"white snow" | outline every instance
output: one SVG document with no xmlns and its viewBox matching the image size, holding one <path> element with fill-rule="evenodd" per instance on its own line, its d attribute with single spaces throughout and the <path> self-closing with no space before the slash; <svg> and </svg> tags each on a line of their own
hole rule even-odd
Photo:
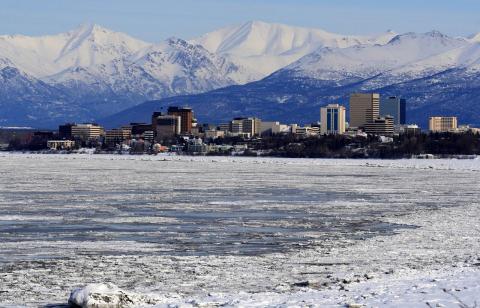
<svg viewBox="0 0 480 308">
<path fill-rule="evenodd" d="M 385 44 L 396 35 L 391 31 L 375 36 L 354 36 L 335 34 L 319 29 L 297 27 L 280 24 L 257 21 L 251 21 L 244 24 L 227 27 L 206 34 L 191 41 L 202 45 L 211 52 L 226 56 L 234 62 L 246 67 L 265 76 L 295 61 L 321 47 L 344 48 L 364 44 Z"/>
<path fill-rule="evenodd" d="M 84 24 L 73 30 L 62 34 L 37 37 L 30 37 L 22 35 L 6 35 L 0 36 L 0 56 L 7 58 L 21 70 L 32 76 L 39 78 L 44 78 L 74 67 L 87 67 L 94 66 L 111 61 L 115 59 L 126 57 L 150 44 L 133 38 L 125 34 L 109 30 L 97 25 L 91 24 Z"/>
<path fill-rule="evenodd" d="M 133 93 L 151 98 L 160 98 L 173 95 L 198 93 L 230 85 L 249 82 L 259 77 L 217 55 L 211 54 L 200 46 L 195 46 L 178 39 L 170 39 L 158 44 L 148 43 L 131 37 L 126 34 L 109 30 L 95 24 L 85 24 L 69 32 L 56 35 L 37 37 L 30 37 L 19 35 L 8 35 L 0 36 L 0 67 L 13 66 L 30 76 L 54 85 L 63 85 L 74 89 L 80 86 L 79 95 L 83 95 L 82 91 L 112 91 L 120 93 Z"/>
<path fill-rule="evenodd" d="M 0 35 L 0 69 L 9 66 L 14 66 L 24 73 L 53 85 L 60 85 L 79 91 L 79 96 L 89 91 L 96 92 L 131 94 L 153 99 L 174 95 L 198 93 L 235 84 L 243 84 L 260 79 L 278 70 L 292 71 L 296 76 L 346 82 L 375 77 L 369 83 L 373 86 L 384 86 L 430 75 L 452 68 L 461 68 L 473 73 L 479 72 L 478 35 L 470 38 L 449 37 L 437 31 L 419 34 L 415 33 L 396 34 L 392 30 L 378 35 L 362 36 L 334 34 L 320 29 L 296 27 L 281 24 L 253 21 L 242 24 L 223 28 L 186 42 L 179 39 L 171 39 L 155 44 L 136 39 L 126 34 L 109 30 L 97 25 L 86 24 L 66 33 L 37 37 L 18 35 Z"/>
<path fill-rule="evenodd" d="M 431 32 L 422 34 L 410 33 L 395 36 L 391 41 L 383 45 L 365 45 L 346 48 L 321 48 L 285 68 L 292 71 L 297 75 L 329 80 L 341 80 L 351 78 L 363 78 L 372 77 L 378 74 L 384 74 L 389 75 L 383 79 L 382 87 L 399 80 L 392 76 L 399 76 L 407 80 L 418 76 L 420 72 L 429 74 L 459 65 L 461 63 L 449 61 L 449 54 L 459 49 L 471 47 L 471 43 L 462 38 L 451 38 L 436 32 Z"/>
</svg>

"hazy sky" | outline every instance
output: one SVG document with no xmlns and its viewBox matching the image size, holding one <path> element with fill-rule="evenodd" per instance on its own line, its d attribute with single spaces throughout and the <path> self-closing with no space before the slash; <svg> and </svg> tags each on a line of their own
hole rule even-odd
<svg viewBox="0 0 480 308">
<path fill-rule="evenodd" d="M 149 41 L 156 42 L 171 36 L 176 36 L 188 39 L 230 24 L 236 24 L 251 20 L 260 20 L 301 26 L 314 27 L 345 34 L 372 34 L 391 29 L 397 32 L 424 32 L 434 29 L 452 35 L 467 35 L 480 32 L 480 0 L 294 0 L 114 0 L 0 0 L 0 34 L 20 34 L 33 35 L 50 34 L 67 31 L 85 22 L 93 22 L 114 30 L 128 33 L 133 36 Z"/>
</svg>

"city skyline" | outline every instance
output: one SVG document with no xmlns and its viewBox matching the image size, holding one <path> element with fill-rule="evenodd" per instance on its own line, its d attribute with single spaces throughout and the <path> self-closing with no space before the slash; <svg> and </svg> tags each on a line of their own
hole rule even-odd
<svg viewBox="0 0 480 308">
<path fill-rule="evenodd" d="M 190 39 L 219 28 L 252 20 L 286 24 L 294 26 L 323 29 L 332 32 L 355 35 L 375 34 L 391 29 L 399 33 L 438 30 L 451 36 L 467 36 L 480 32 L 480 20 L 475 13 L 480 7 L 480 3 L 469 0 L 461 0 L 454 3 L 441 3 L 430 1 L 420 3 L 409 0 L 398 3 L 387 3 L 376 0 L 363 1 L 361 5 L 353 4 L 351 0 L 340 3 L 307 0 L 293 1 L 228 1 L 209 0 L 200 2 L 191 0 L 167 1 L 143 1 L 139 4 L 127 1 L 108 1 L 96 2 L 91 0 L 79 2 L 67 1 L 54 1 L 38 2 L 30 0 L 21 2 L 6 0 L 0 12 L 0 34 L 20 34 L 34 36 L 59 33 L 70 30 L 84 23 L 95 23 L 152 42 L 158 42 L 172 36 Z"/>
</svg>

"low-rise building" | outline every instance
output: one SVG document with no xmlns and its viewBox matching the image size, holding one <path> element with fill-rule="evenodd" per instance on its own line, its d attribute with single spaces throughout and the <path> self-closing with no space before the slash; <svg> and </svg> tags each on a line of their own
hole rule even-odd
<svg viewBox="0 0 480 308">
<path fill-rule="evenodd" d="M 225 136 L 225 132 L 223 130 L 209 129 L 210 130 L 205 130 L 204 134 L 206 139 L 213 139 L 222 138 Z"/>
<path fill-rule="evenodd" d="M 147 141 L 151 143 L 153 143 L 154 139 L 154 132 L 153 128 L 151 124 L 141 123 L 132 123 L 130 124 L 131 128 L 131 138 L 137 140 L 142 139 Z"/>
<path fill-rule="evenodd" d="M 365 133 L 375 135 L 391 136 L 394 132 L 393 117 L 387 116 L 385 117 L 379 117 L 375 118 L 372 122 L 369 122 L 364 125 L 364 129 Z"/>
<path fill-rule="evenodd" d="M 188 153 L 193 154 L 203 154 L 207 153 L 207 145 L 204 144 L 201 138 L 192 138 L 187 141 L 187 144 L 186 148 Z"/>
<path fill-rule="evenodd" d="M 320 128 L 315 126 L 308 126 L 304 127 L 297 127 L 295 133 L 296 135 L 303 136 L 315 136 L 319 134 L 320 132 Z"/>
<path fill-rule="evenodd" d="M 116 129 L 107 130 L 105 133 L 105 143 L 110 146 L 114 146 L 118 144 L 121 144 L 127 141 L 131 140 L 132 132 L 131 126 L 124 126 L 124 127 Z"/>
<path fill-rule="evenodd" d="M 72 126 L 71 129 L 72 138 L 78 140 L 84 141 L 85 142 L 94 140 L 98 140 L 104 133 L 104 131 L 103 127 L 102 127 L 97 124 L 91 123 L 88 123 L 84 124 L 77 124 Z"/>
<path fill-rule="evenodd" d="M 464 133 L 471 132 L 469 133 L 478 134 L 480 133 L 480 128 L 471 127 L 470 125 L 461 125 L 457 128 L 457 132 Z"/>
<path fill-rule="evenodd" d="M 47 147 L 52 150 L 70 150 L 74 148 L 75 146 L 75 142 L 71 140 L 48 140 L 47 143 Z"/>
<path fill-rule="evenodd" d="M 421 129 L 418 125 L 414 124 L 407 124 L 405 125 L 394 125 L 394 133 L 397 134 L 417 135 L 421 133 Z"/>
<path fill-rule="evenodd" d="M 234 136 L 250 136 L 248 137 L 259 136 L 261 133 L 261 120 L 257 118 L 251 117 L 245 118 L 241 117 L 239 118 L 235 118 L 228 123 L 223 123 L 219 125 L 219 130 L 224 131 L 227 135 Z"/>
<path fill-rule="evenodd" d="M 290 130 L 290 126 L 281 123 L 277 121 L 273 122 L 269 121 L 262 121 L 260 124 L 260 135 L 263 136 L 270 136 L 278 134 L 288 133 L 292 132 Z"/>
</svg>

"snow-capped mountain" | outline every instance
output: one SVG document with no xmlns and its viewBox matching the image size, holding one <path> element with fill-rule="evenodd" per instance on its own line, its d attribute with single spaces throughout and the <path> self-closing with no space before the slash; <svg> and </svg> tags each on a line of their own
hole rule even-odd
<svg viewBox="0 0 480 308">
<path fill-rule="evenodd" d="M 344 48 L 330 48 L 326 47 L 320 48 L 277 72 L 282 75 L 288 74 L 297 77 L 306 77 L 321 80 L 333 81 L 341 85 L 359 81 L 369 78 L 374 78 L 381 87 L 394 83 L 430 75 L 457 64 L 444 55 L 472 46 L 470 42 L 463 38 L 452 38 L 436 31 L 421 34 L 410 33 L 397 35 L 384 45 L 377 44 L 373 45 L 360 45 Z"/>
<path fill-rule="evenodd" d="M 190 44 L 183 40 L 175 38 L 170 38 L 164 42 L 149 46 L 127 56 L 116 58 L 110 61 L 91 66 L 74 66 L 57 74 L 44 78 L 51 83 L 65 86 L 73 89 L 78 88 L 78 95 L 85 94 L 89 89 L 95 93 L 110 92 L 134 97 L 138 99 L 159 98 L 176 95 L 197 93 L 248 81 L 242 78 L 249 75 L 247 71 L 218 56 L 210 53 L 201 46 Z"/>
<path fill-rule="evenodd" d="M 174 95 L 198 93 L 234 84 L 245 83 L 255 78 L 248 70 L 232 63 L 221 56 L 211 53 L 199 45 L 194 45 L 180 39 L 172 38 L 156 45 L 137 40 L 125 34 L 111 31 L 96 25 L 83 25 L 77 29 L 53 36 L 29 37 L 18 35 L 0 37 L 0 68 L 11 68 L 30 79 L 31 88 L 24 93 L 37 93 L 34 102 L 43 102 L 46 111 L 57 107 L 59 102 L 69 102 L 74 110 L 76 105 L 82 111 L 82 120 L 90 119 L 94 116 L 102 116 L 119 111 L 149 99 L 158 99 Z M 26 96 L 13 92 L 16 87 L 12 85 L 17 78 L 0 85 L 5 95 L 0 100 L 0 107 L 13 101 L 23 104 L 32 103 L 30 99 L 25 103 Z M 40 85 L 46 85 L 58 91 L 46 92 L 36 88 Z M 11 97 L 9 102 L 1 102 L 7 97 Z"/>
<path fill-rule="evenodd" d="M 73 30 L 62 34 L 37 37 L 31 37 L 20 35 L 6 35 L 0 36 L 0 56 L 8 59 L 19 69 L 35 77 L 40 78 L 55 74 L 67 69 L 74 67 L 80 67 L 93 66 L 116 59 L 126 57 L 151 44 L 133 38 L 123 33 L 115 32 L 93 24 L 85 24 Z"/>
<path fill-rule="evenodd" d="M 312 29 L 260 22 L 249 22 L 242 25 L 223 28 L 189 41 L 173 38 L 153 44 L 95 25 L 83 25 L 69 32 L 50 36 L 30 37 L 19 35 L 0 35 L 0 125 L 55 126 L 66 120 L 86 121 L 103 118 L 123 110 L 129 110 L 147 100 L 157 99 L 164 103 L 189 104 L 198 108 L 198 117 L 215 120 L 237 115 L 255 115 L 276 116 L 280 119 L 294 115 L 307 117 L 316 114 L 319 106 L 344 98 L 353 91 L 379 91 L 383 93 L 403 95 L 411 98 L 413 109 L 428 105 L 428 110 L 435 110 L 435 101 L 445 109 L 447 99 L 451 99 L 457 91 L 468 91 L 469 100 L 475 94 L 480 64 L 480 34 L 465 38 L 447 36 L 439 32 L 397 34 L 391 31 L 372 36 L 358 36 L 334 34 L 318 29 Z M 150 109 L 140 106 L 144 113 Z M 179 101 L 174 97 L 182 95 Z"/>
<path fill-rule="evenodd" d="M 390 41 L 396 34 L 391 30 L 376 36 L 351 36 L 335 34 L 319 29 L 313 29 L 256 21 L 251 21 L 241 25 L 227 27 L 204 35 L 191 41 L 201 45 L 211 52 L 219 54 L 228 58 L 234 62 L 246 67 L 260 76 L 265 76 L 297 60 L 321 47 L 342 48 L 367 44 L 367 45 L 384 44 Z"/>
<path fill-rule="evenodd" d="M 335 102 L 348 106 L 348 97 L 352 92 L 378 92 L 384 95 L 398 95 L 406 98 L 408 102 L 407 121 L 419 124 L 425 127 L 429 115 L 441 114 L 458 116 L 461 123 L 480 125 L 480 113 L 477 105 L 477 98 L 480 94 L 480 43 L 473 39 L 450 37 L 436 31 L 426 33 L 408 33 L 396 35 L 384 44 L 361 44 L 342 48 L 338 47 L 321 47 L 296 61 L 261 80 L 241 86 L 215 90 L 201 94 L 178 98 L 174 97 L 152 102 L 147 102 L 105 119 L 105 123 L 116 125 L 116 120 L 133 117 L 137 120 L 145 119 L 155 109 L 182 102 L 191 105 L 196 111 L 197 117 L 204 120 L 218 123 L 234 116 L 258 116 L 263 119 L 305 123 L 318 121 L 318 111 L 321 106 Z"/>
</svg>

